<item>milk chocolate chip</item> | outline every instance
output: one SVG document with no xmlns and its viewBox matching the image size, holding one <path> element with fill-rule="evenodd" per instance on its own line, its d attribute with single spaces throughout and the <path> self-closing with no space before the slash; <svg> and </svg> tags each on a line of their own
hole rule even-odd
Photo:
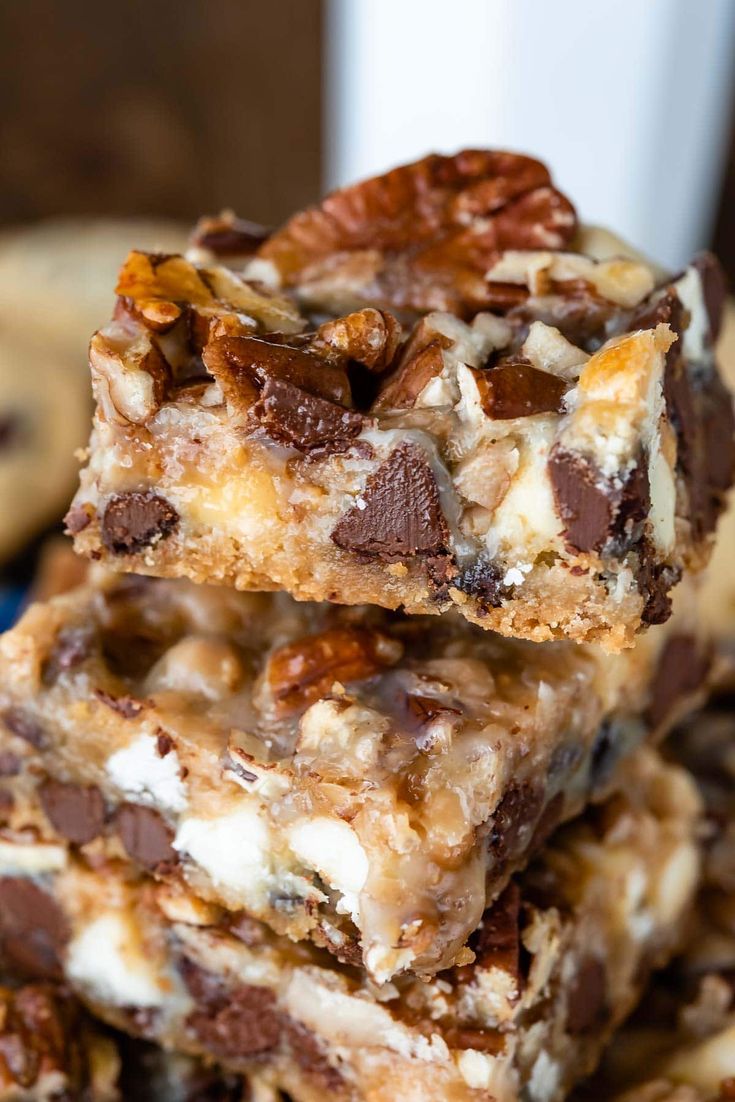
<svg viewBox="0 0 735 1102">
<path fill-rule="evenodd" d="M 176 852 L 172 847 L 173 833 L 157 811 L 138 804 L 126 803 L 121 806 L 115 817 L 116 827 L 123 845 L 129 856 L 145 868 L 152 871 L 163 871 L 163 867 L 173 865 L 178 859 Z"/>
<path fill-rule="evenodd" d="M 343 516 L 331 534 L 332 541 L 343 550 L 375 557 L 385 563 L 421 555 L 428 556 L 440 555 L 446 551 L 449 541 L 449 529 L 442 511 L 436 479 L 422 449 L 413 444 L 405 443 L 399 446 L 368 480 L 359 502 Z"/>
<path fill-rule="evenodd" d="M 162 497 L 151 492 L 132 491 L 114 495 L 108 502 L 104 511 L 101 527 L 102 542 L 114 554 L 130 554 L 168 537 L 178 524 L 179 516 L 171 504 Z"/>
<path fill-rule="evenodd" d="M 50 778 L 40 786 L 39 796 L 44 812 L 56 831 L 73 844 L 84 845 L 98 836 L 103 830 L 105 818 L 105 809 L 102 794 L 96 786 L 85 786 L 63 783 Z"/>
<path fill-rule="evenodd" d="M 567 1009 L 567 1028 L 571 1034 L 581 1034 L 601 1024 L 605 1017 L 607 994 L 607 977 L 604 963 L 596 957 L 588 956 L 579 962 L 568 992 Z"/>
</svg>

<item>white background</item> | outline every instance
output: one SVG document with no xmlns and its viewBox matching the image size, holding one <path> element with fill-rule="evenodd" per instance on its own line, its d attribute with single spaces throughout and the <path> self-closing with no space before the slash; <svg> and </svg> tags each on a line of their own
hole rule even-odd
<svg viewBox="0 0 735 1102">
<path fill-rule="evenodd" d="M 474 145 L 514 149 L 537 155 L 549 164 L 560 187 L 572 197 L 583 220 L 607 225 L 667 265 L 677 267 L 708 239 L 721 177 L 724 143 L 729 130 L 735 24 L 735 0 L 329 0 L 326 36 L 326 176 L 330 188 L 434 151 L 447 152 Z"/>
</svg>

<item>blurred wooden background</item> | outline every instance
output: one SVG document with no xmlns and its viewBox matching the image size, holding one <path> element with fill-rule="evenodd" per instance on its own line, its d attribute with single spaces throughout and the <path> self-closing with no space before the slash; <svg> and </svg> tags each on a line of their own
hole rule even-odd
<svg viewBox="0 0 735 1102">
<path fill-rule="evenodd" d="M 322 46 L 323 2 L 317 0 L 130 0 L 116 4 L 87 0 L 4 0 L 0 11 L 0 226 L 58 214 L 164 215 L 189 221 L 229 205 L 246 217 L 274 225 L 321 192 Z M 723 258 L 735 287 L 735 131 L 713 243 Z"/>
<path fill-rule="evenodd" d="M 165 215 L 186 220 L 228 206 L 256 221 L 276 223 L 320 193 L 321 133 L 321 0 L 128 0 L 116 4 L 90 0 L 4 0 L 0 12 L 0 225 L 62 213 Z"/>
</svg>

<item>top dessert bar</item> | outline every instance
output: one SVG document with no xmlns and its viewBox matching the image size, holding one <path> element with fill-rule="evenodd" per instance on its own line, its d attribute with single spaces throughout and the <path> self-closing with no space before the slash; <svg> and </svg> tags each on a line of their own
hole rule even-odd
<svg viewBox="0 0 735 1102">
<path fill-rule="evenodd" d="M 218 263 L 218 237 L 228 239 L 226 223 L 203 234 L 191 257 L 131 253 L 120 273 L 114 319 L 92 339 L 90 357 L 97 407 L 87 466 L 67 521 L 79 551 L 121 569 L 254 589 L 285 589 L 297 597 L 437 613 L 455 605 L 471 621 L 504 634 L 539 640 L 561 637 L 600 642 L 611 651 L 631 645 L 641 627 L 669 617 L 669 591 L 683 573 L 706 563 L 718 514 L 733 473 L 732 403 L 713 362 L 725 285 L 714 257 L 702 254 L 683 274 L 669 277 L 599 231 L 579 230 L 573 209 L 538 162 L 511 154 L 467 151 L 454 157 L 435 156 L 336 193 L 265 240 L 239 273 Z"/>
</svg>

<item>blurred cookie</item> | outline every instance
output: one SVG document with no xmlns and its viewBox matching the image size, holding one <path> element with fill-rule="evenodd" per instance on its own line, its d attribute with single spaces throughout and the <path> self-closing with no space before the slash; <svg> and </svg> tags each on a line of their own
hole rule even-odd
<svg viewBox="0 0 735 1102">
<path fill-rule="evenodd" d="M 63 514 L 77 478 L 78 463 L 73 452 L 84 443 L 88 434 L 90 414 L 89 388 L 86 373 L 68 350 L 59 348 L 36 332 L 22 335 L 3 329 L 0 318 L 0 562 L 21 549 L 24 543 Z"/>
<path fill-rule="evenodd" d="M 85 351 L 91 334 L 110 316 L 117 273 L 127 253 L 133 248 L 154 251 L 176 251 L 186 247 L 187 229 L 173 222 L 144 219 L 55 219 L 0 232 L 0 320 L 23 327 L 30 325 L 51 334 L 56 345 L 68 344 L 72 351 Z"/>
</svg>

